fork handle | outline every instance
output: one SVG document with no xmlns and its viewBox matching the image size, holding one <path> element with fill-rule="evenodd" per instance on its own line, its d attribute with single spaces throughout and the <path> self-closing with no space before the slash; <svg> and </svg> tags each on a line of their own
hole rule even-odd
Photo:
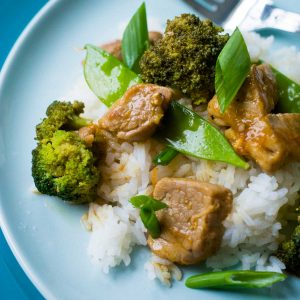
<svg viewBox="0 0 300 300">
<path fill-rule="evenodd" d="M 253 10 L 241 25 L 242 29 L 244 27 L 251 30 L 256 30 L 268 28 L 276 29 L 288 32 L 296 33 L 300 33 L 300 16 L 299 14 L 287 11 L 268 4 L 265 7 L 259 19 L 255 15 L 255 11 Z"/>
</svg>

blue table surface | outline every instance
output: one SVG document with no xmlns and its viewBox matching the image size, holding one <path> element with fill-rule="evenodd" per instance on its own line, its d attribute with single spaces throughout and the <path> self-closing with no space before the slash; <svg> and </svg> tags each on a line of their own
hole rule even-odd
<svg viewBox="0 0 300 300">
<path fill-rule="evenodd" d="M 32 18 L 47 1 L 43 0 L 0 0 L 0 69 L 14 43 L 25 27 Z M 14 257 L 5 239 L 1 230 L 0 231 L 0 299 L 5 300 L 7 299 L 12 300 L 17 299 L 19 300 L 28 299 L 32 300 L 43 299 L 42 297 L 23 271 Z"/>
</svg>

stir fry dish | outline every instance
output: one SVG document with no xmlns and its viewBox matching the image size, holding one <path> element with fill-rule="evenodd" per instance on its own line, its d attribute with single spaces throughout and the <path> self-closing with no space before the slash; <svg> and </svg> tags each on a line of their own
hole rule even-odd
<svg viewBox="0 0 300 300">
<path fill-rule="evenodd" d="M 75 204 L 88 204 L 88 210 L 81 220 L 92 237 L 88 247 L 88 256 L 105 272 L 123 262 L 127 266 L 130 262 L 130 254 L 135 245 L 143 245 L 149 248 L 152 256 L 145 266 L 149 276 L 170 286 L 172 279 L 181 279 L 185 265 L 205 264 L 212 272 L 192 276 L 186 280 L 186 286 L 192 288 L 223 288 L 228 287 L 259 288 L 269 286 L 286 278 L 285 273 L 300 276 L 300 193 L 300 84 L 281 70 L 266 53 L 255 59 L 249 49 L 265 40 L 256 33 L 241 33 L 238 28 L 229 34 L 209 20 L 202 20 L 193 14 L 183 14 L 167 21 L 165 32 L 148 31 L 146 8 L 143 3 L 130 20 L 121 39 L 107 42 L 101 46 L 87 44 L 85 48 L 86 56 L 83 63 L 84 84 L 81 93 L 70 99 L 56 100 L 49 105 L 45 117 L 36 127 L 37 146 L 32 152 L 32 175 L 38 192 Z M 102 108 L 96 119 L 88 114 L 96 107 Z M 87 90 L 95 95 L 87 101 L 84 96 Z M 249 37 L 258 41 L 254 44 Z"/>
</svg>

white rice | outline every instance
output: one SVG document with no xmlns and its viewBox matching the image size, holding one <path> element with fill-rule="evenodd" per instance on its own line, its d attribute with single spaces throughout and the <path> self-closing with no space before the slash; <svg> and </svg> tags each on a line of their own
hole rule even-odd
<svg viewBox="0 0 300 300">
<path fill-rule="evenodd" d="M 153 254 L 152 254 L 151 258 L 145 263 L 144 268 L 148 274 L 148 278 L 151 280 L 157 279 L 165 285 L 169 287 L 171 287 L 172 280 L 174 279 L 178 281 L 182 279 L 182 273 L 180 269 L 173 263 L 168 260 L 164 259 L 161 258 Z"/>
<path fill-rule="evenodd" d="M 246 188 L 239 193 L 235 193 L 233 211 L 225 221 L 224 224 L 226 230 L 223 239 L 222 247 L 217 254 L 206 261 L 207 266 L 216 269 L 224 268 L 233 266 L 240 262 L 243 269 L 270 270 L 277 271 L 284 269 L 284 265 L 274 258 L 268 256 L 278 248 L 279 230 L 283 227 L 278 219 L 278 212 L 281 207 L 286 204 L 293 205 L 298 196 L 296 190 L 300 190 L 300 164 L 295 164 L 286 167 L 272 176 L 268 175 L 264 173 L 260 173 L 256 176 L 251 176 Z"/>
<path fill-rule="evenodd" d="M 129 203 L 129 199 L 135 195 L 148 193 L 147 188 L 149 184 L 149 173 L 151 162 L 149 152 L 151 143 L 147 143 L 125 143 L 118 145 L 120 149 L 115 149 L 115 152 L 108 152 L 106 157 L 105 164 L 101 167 L 102 183 L 99 187 L 98 194 L 105 201 L 114 203 L 116 206 L 106 205 L 90 204 L 88 214 L 82 219 L 87 229 L 91 231 L 91 236 L 88 248 L 88 254 L 91 258 L 92 262 L 99 264 L 100 268 L 107 274 L 109 268 L 118 265 L 122 262 L 127 266 L 130 262 L 130 254 L 134 245 L 146 245 L 145 229 L 140 219 L 138 209 L 136 209 Z"/>
<path fill-rule="evenodd" d="M 110 267 L 114 267 L 123 262 L 126 266 L 129 265 L 131 260 L 129 255 L 135 245 L 146 245 L 145 230 L 143 225 L 139 218 L 133 218 L 132 213 L 118 206 L 90 204 L 88 213 L 83 222 L 91 232 L 90 240 L 87 252 L 90 257 L 92 262 L 98 264 L 100 268 L 104 273 L 108 273 Z"/>
<path fill-rule="evenodd" d="M 279 231 L 282 227 L 277 215 L 279 210 L 284 204 L 294 205 L 296 199 L 299 197 L 297 191 L 300 191 L 300 164 L 292 164 L 285 167 L 271 176 L 262 172 L 259 168 L 252 168 L 248 171 L 229 165 L 223 163 L 200 160 L 195 161 L 179 155 L 167 166 L 159 166 L 151 171 L 154 183 L 163 177 L 185 177 L 198 180 L 222 185 L 228 188 L 232 191 L 234 196 L 232 212 L 224 222 L 225 232 L 223 239 L 222 247 L 216 255 L 209 258 L 206 262 L 207 266 L 215 269 L 219 269 L 234 266 L 240 262 L 243 269 L 255 268 L 258 259 L 267 254 L 267 259 L 259 267 L 260 270 L 264 269 L 268 270 L 276 263 L 268 260 L 269 255 L 277 249 L 279 236 Z M 185 172 L 179 174 L 180 170 L 185 170 Z"/>
<path fill-rule="evenodd" d="M 151 194 L 153 184 L 162 177 L 168 176 L 193 178 L 198 180 L 222 185 L 230 189 L 234 196 L 234 207 L 232 212 L 224 222 L 225 232 L 221 248 L 218 253 L 206 261 L 206 265 L 211 268 L 217 270 L 224 268 L 237 266 L 243 269 L 270 270 L 281 272 L 286 266 L 271 254 L 277 248 L 280 237 L 279 231 L 283 225 L 277 212 L 286 204 L 293 205 L 297 197 L 297 193 L 300 189 L 300 164 L 291 164 L 272 175 L 265 174 L 256 166 L 252 165 L 251 169 L 246 171 L 224 163 L 214 162 L 189 158 L 179 155 L 167 167 L 159 166 L 150 172 L 152 158 L 151 141 L 144 143 L 130 143 L 114 144 L 110 152 L 106 154 L 105 164 L 101 167 L 102 181 L 98 192 L 100 197 L 112 205 L 104 205 L 90 204 L 89 210 L 83 219 L 86 226 L 91 232 L 88 253 L 93 263 L 97 263 L 102 270 L 107 273 L 110 267 L 116 266 L 123 262 L 127 266 L 130 262 L 130 253 L 135 245 L 146 245 L 145 229 L 139 217 L 139 211 L 131 206 L 128 199 L 137 194 Z M 262 59 L 269 63 L 300 84 L 300 53 L 293 48 L 285 48 L 274 52 L 270 50 L 274 37 L 264 38 L 255 33 L 243 33 L 253 62 Z M 86 111 L 85 115 L 96 120 L 102 116 L 106 109 L 90 91 L 82 77 L 67 97 L 84 101 L 86 105 Z M 170 262 L 152 256 L 145 266 L 148 274 L 151 279 L 157 278 L 167 285 L 171 284 L 172 277 L 175 271 L 175 278 L 180 279 L 180 271 Z M 189 106 L 189 100 L 183 99 L 182 104 Z"/>
<path fill-rule="evenodd" d="M 275 51 L 271 50 L 274 40 L 273 36 L 266 38 L 261 37 L 258 33 L 250 32 L 244 32 L 243 35 L 247 45 L 250 56 L 252 61 L 262 60 L 268 63 L 296 82 L 300 84 L 300 68 L 299 64 L 300 60 L 300 54 L 294 46 L 288 47 L 284 47 Z"/>
</svg>

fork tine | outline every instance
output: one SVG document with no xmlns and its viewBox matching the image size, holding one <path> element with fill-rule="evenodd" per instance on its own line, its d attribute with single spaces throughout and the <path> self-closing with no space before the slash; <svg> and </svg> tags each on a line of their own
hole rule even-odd
<svg viewBox="0 0 300 300">
<path fill-rule="evenodd" d="M 199 2 L 205 1 L 206 2 L 210 3 L 211 5 L 215 5 L 220 6 L 218 5 L 223 4 L 224 0 L 200 0 Z"/>
<path fill-rule="evenodd" d="M 227 0 L 210 0 L 215 2 L 221 4 L 222 4 Z"/>
<path fill-rule="evenodd" d="M 191 6 L 203 16 L 208 18 L 215 22 L 217 24 L 222 25 L 222 24 L 227 18 L 234 9 L 237 4 L 240 0 L 183 0 Z"/>
<path fill-rule="evenodd" d="M 206 0 L 201 0 L 196 2 L 200 2 L 200 6 L 201 5 L 207 10 L 212 12 L 217 11 L 218 7 L 218 3 L 217 5 L 214 1 Z"/>
</svg>

